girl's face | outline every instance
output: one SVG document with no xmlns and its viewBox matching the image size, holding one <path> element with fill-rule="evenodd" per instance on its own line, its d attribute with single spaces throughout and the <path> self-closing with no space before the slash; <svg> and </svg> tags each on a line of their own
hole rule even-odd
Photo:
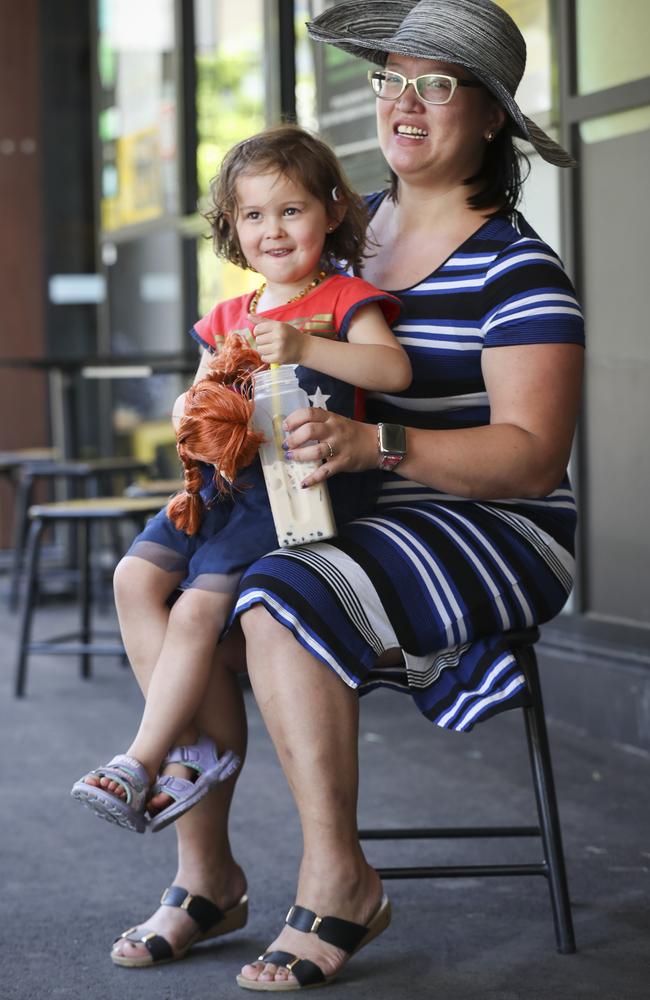
<svg viewBox="0 0 650 1000">
<path fill-rule="evenodd" d="M 270 287 L 285 286 L 303 286 L 317 276 L 328 228 L 335 221 L 328 219 L 324 204 L 307 191 L 303 186 L 285 175 L 276 171 L 259 174 L 242 174 L 236 183 L 237 215 L 235 226 L 241 249 L 250 266 L 262 274 Z"/>
<path fill-rule="evenodd" d="M 502 126 L 506 113 L 485 88 L 457 87 L 449 103 L 440 105 L 427 104 L 420 99 L 413 86 L 409 85 L 397 101 L 376 100 L 379 144 L 392 170 L 403 180 L 410 183 L 450 187 L 475 174 L 480 167 L 484 153 L 487 133 Z M 385 67 L 411 79 L 429 73 L 441 73 L 461 79 L 473 79 L 470 72 L 455 64 L 390 54 Z"/>
</svg>

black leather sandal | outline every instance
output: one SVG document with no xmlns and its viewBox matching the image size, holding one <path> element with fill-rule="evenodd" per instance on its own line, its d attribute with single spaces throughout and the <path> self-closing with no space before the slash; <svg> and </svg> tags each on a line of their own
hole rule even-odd
<svg viewBox="0 0 650 1000">
<path fill-rule="evenodd" d="M 162 935 L 147 930 L 146 926 L 136 926 L 122 933 L 115 941 L 127 940 L 145 945 L 149 955 L 127 957 L 111 951 L 111 959 L 117 965 L 130 968 L 146 968 L 183 959 L 194 944 L 226 934 L 243 927 L 247 920 L 248 900 L 245 894 L 236 905 L 225 911 L 222 910 L 205 897 L 191 894 L 185 889 L 179 886 L 171 886 L 165 890 L 161 898 L 161 905 L 184 909 L 197 925 L 197 929 L 183 948 L 175 953 L 169 943 Z"/>
<path fill-rule="evenodd" d="M 328 916 L 320 917 L 314 911 L 295 905 L 290 908 L 284 923 L 304 933 L 315 933 L 323 941 L 346 951 L 351 956 L 381 933 L 390 924 L 391 910 L 389 899 L 383 895 L 380 906 L 368 925 L 362 925 L 335 917 Z M 238 975 L 236 981 L 241 988 L 263 991 L 286 991 L 327 985 L 335 979 L 339 972 L 327 977 L 316 963 L 284 951 L 271 951 L 260 956 L 257 961 L 273 964 L 287 969 L 295 977 L 295 981 L 283 980 L 254 980 Z"/>
</svg>

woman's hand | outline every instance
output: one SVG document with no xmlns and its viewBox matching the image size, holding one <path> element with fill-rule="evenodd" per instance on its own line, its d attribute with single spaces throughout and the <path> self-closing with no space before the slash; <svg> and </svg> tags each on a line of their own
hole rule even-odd
<svg viewBox="0 0 650 1000">
<path fill-rule="evenodd" d="M 256 341 L 256 347 L 264 363 L 291 364 L 300 364 L 308 337 L 295 327 L 289 324 L 271 320 L 265 320 L 257 321 L 255 314 L 248 317 L 254 325 L 252 331 Z"/>
<path fill-rule="evenodd" d="M 356 472 L 376 468 L 378 464 L 377 435 L 376 426 L 359 422 L 317 407 L 295 410 L 287 417 L 283 425 L 286 436 L 287 457 L 298 462 L 322 462 L 319 468 L 305 478 L 301 485 L 307 487 L 326 480 L 330 476 L 339 472 Z"/>
</svg>

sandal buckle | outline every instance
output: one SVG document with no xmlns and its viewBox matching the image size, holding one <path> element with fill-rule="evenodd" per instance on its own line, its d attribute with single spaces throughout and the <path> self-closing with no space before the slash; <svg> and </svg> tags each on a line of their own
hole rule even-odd
<svg viewBox="0 0 650 1000">
<path fill-rule="evenodd" d="M 156 937 L 156 933 L 152 931 L 152 932 L 149 933 L 141 937 L 141 942 L 144 943 L 151 940 L 155 937 Z"/>
<path fill-rule="evenodd" d="M 191 894 L 188 893 L 182 903 L 180 908 L 187 911 L 192 902 L 194 898 Z"/>
<path fill-rule="evenodd" d="M 299 962 L 302 960 L 298 957 L 295 957 L 291 962 L 287 963 L 286 963 L 284 967 L 290 972 L 292 971 L 294 966 Z"/>
<path fill-rule="evenodd" d="M 313 933 L 317 932 L 320 925 L 322 921 L 322 917 L 316 916 L 314 920 L 310 929 L 310 933 L 313 932 Z"/>
<path fill-rule="evenodd" d="M 295 905 L 292 905 L 287 913 L 286 917 L 285 918 L 285 923 L 289 923 L 293 915 L 295 909 Z"/>
</svg>

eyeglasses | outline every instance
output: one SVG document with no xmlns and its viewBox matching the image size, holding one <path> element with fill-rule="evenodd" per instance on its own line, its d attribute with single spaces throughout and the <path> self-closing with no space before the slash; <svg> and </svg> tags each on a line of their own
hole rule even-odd
<svg viewBox="0 0 650 1000">
<path fill-rule="evenodd" d="M 382 100 L 395 101 L 399 99 L 411 83 L 419 98 L 424 102 L 429 104 L 442 105 L 451 101 L 457 86 L 466 87 L 479 87 L 484 86 L 478 81 L 466 80 L 442 74 L 426 74 L 410 79 L 395 71 L 381 70 L 369 70 L 368 79 L 375 95 Z"/>
</svg>

